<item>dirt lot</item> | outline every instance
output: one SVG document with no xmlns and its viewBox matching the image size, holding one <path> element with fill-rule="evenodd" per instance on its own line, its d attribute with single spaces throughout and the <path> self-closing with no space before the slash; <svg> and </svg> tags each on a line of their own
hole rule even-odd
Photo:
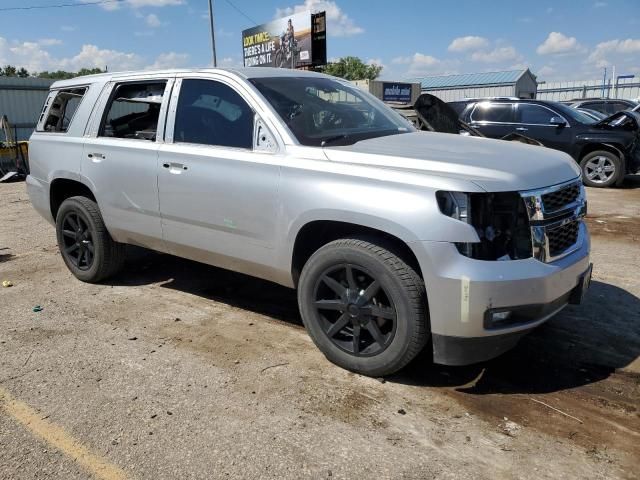
<svg viewBox="0 0 640 480">
<path fill-rule="evenodd" d="M 126 271 L 108 283 L 90 286 L 73 279 L 58 255 L 53 228 L 33 211 L 22 184 L 0 184 L 0 280 L 12 280 L 14 287 L 0 289 L 0 478 L 151 478 L 419 478 L 637 478 L 640 448 L 640 178 L 631 178 L 625 190 L 589 191 L 590 224 L 593 234 L 594 281 L 585 305 L 568 308 L 499 359 L 466 369 L 433 366 L 422 357 L 400 374 L 381 381 L 356 375 L 330 365 L 308 339 L 301 325 L 293 292 L 272 284 L 165 255 L 132 249 Z"/>
</svg>

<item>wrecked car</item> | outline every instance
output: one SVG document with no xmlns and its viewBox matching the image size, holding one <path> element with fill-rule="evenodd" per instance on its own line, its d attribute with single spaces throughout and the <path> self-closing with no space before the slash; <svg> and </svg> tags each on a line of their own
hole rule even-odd
<svg viewBox="0 0 640 480">
<path fill-rule="evenodd" d="M 414 126 L 420 130 L 443 133 L 482 137 L 486 136 L 459 118 L 459 112 L 454 109 L 451 104 L 445 102 L 432 94 L 422 93 L 413 105 L 390 105 L 395 110 L 409 120 Z M 517 141 L 528 144 L 542 146 L 542 143 L 527 136 L 512 132 L 500 138 L 503 140 L 512 141 Z"/>
<path fill-rule="evenodd" d="M 589 234 L 585 225 L 586 199 L 577 164 L 565 153 L 519 143 L 420 131 L 379 100 L 346 81 L 318 73 L 268 68 L 248 68 L 109 73 L 54 82 L 31 141 L 31 171 L 26 184 L 33 207 L 55 227 L 62 259 L 73 275 L 84 282 L 103 282 L 122 271 L 127 243 L 240 272 L 296 289 L 301 318 L 312 340 L 330 361 L 350 370 L 372 376 L 388 375 L 402 368 L 427 346 L 437 364 L 464 365 L 496 357 L 570 303 L 581 303 L 591 277 Z M 72 98 L 80 100 L 72 115 L 67 108 Z"/>
<path fill-rule="evenodd" d="M 544 146 L 569 153 L 580 166 L 585 185 L 595 187 L 608 187 L 621 185 L 626 175 L 640 171 L 640 114 L 635 112 L 621 111 L 602 120 L 595 120 L 590 116 L 578 110 L 556 102 L 519 99 L 476 99 L 468 101 L 459 115 L 462 120 L 488 137 L 501 138 L 510 133 L 521 134 L 541 142 Z"/>
</svg>

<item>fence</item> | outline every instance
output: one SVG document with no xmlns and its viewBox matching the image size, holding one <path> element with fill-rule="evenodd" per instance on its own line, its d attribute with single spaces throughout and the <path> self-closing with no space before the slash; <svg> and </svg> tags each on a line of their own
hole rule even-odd
<svg viewBox="0 0 640 480">
<path fill-rule="evenodd" d="M 615 98 L 635 100 L 640 98 L 640 77 L 636 76 L 632 78 L 625 78 L 619 79 L 617 84 L 610 79 L 604 84 L 602 80 L 547 82 L 539 84 L 536 99 L 558 101 L 594 97 Z"/>
</svg>

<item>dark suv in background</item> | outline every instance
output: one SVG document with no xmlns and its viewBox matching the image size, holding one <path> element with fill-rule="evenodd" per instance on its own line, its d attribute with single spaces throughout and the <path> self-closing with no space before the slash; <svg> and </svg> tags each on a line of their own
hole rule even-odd
<svg viewBox="0 0 640 480">
<path fill-rule="evenodd" d="M 600 121 L 566 105 L 556 102 L 511 98 L 484 98 L 449 103 L 460 115 L 460 119 L 467 123 L 488 137 L 499 139 L 511 133 L 516 133 L 537 140 L 547 147 L 563 151 L 569 154 L 580 164 L 585 185 L 596 187 L 607 187 L 621 184 L 626 174 L 639 172 L 640 168 L 640 114 L 635 112 L 619 112 Z"/>
<path fill-rule="evenodd" d="M 621 99 L 607 99 L 594 98 L 590 99 L 577 99 L 560 102 L 576 109 L 583 109 L 594 110 L 609 116 L 620 111 L 632 109 L 638 105 L 637 103 L 629 100 Z"/>
</svg>

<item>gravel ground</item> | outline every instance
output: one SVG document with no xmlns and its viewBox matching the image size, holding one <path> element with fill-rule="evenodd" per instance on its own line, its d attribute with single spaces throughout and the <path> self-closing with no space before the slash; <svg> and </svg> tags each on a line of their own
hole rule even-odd
<svg viewBox="0 0 640 480">
<path fill-rule="evenodd" d="M 68 272 L 58 254 L 53 228 L 33 211 L 22 183 L 0 184 L 0 280 L 12 280 L 13 287 L 0 289 L 0 478 L 151 478 L 374 478 L 378 479 L 637 478 L 640 442 L 640 181 L 636 176 L 623 189 L 589 190 L 589 222 L 593 237 L 594 280 L 585 305 L 569 308 L 527 337 L 512 351 L 486 364 L 462 368 L 433 366 L 424 355 L 397 376 L 377 380 L 349 373 L 328 363 L 313 345 L 301 325 L 293 291 L 266 282 L 165 255 L 131 248 L 125 272 L 100 286 L 80 283 Z"/>
</svg>

